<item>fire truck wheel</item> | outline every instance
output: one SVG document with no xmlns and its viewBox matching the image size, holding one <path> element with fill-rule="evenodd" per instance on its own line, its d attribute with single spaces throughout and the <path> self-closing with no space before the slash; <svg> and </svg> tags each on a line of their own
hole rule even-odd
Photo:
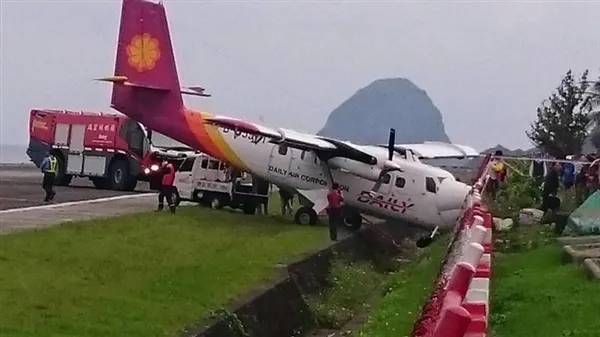
<svg viewBox="0 0 600 337">
<path fill-rule="evenodd" d="M 107 185 L 107 179 L 105 178 L 92 178 L 91 180 L 95 188 L 100 189 L 105 189 Z"/>
<path fill-rule="evenodd" d="M 303 206 L 296 211 L 295 217 L 295 221 L 297 224 L 304 225 L 315 225 L 317 221 L 317 214 L 312 207 L 304 206 Z"/>
<path fill-rule="evenodd" d="M 108 180 L 109 178 L 108 184 L 111 190 L 130 191 L 134 189 L 138 181 L 130 175 L 130 170 L 128 161 L 124 159 L 116 159 L 111 165 L 109 169 Z"/>
<path fill-rule="evenodd" d="M 55 181 L 56 185 L 61 186 L 67 186 L 71 183 L 73 176 L 71 175 L 66 174 L 66 167 L 65 162 L 61 154 L 58 155 L 56 155 L 58 164 L 58 170 L 57 175 Z"/>
</svg>

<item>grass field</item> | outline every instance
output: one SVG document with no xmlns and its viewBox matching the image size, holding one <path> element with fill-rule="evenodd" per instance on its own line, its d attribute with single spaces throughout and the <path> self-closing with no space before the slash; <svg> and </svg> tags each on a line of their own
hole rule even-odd
<svg viewBox="0 0 600 337">
<path fill-rule="evenodd" d="M 501 236 L 520 244 L 507 246 L 512 250 L 494 258 L 494 274 L 491 287 L 491 324 L 494 337 L 526 336 L 531 337 L 585 337 L 600 336 L 600 321 L 598 317 L 600 310 L 600 284 L 587 278 L 583 269 L 572 264 L 561 264 L 561 250 L 551 237 L 549 228 L 542 226 L 518 228 Z"/>
<path fill-rule="evenodd" d="M 388 280 L 384 288 L 386 295 L 373 309 L 366 324 L 352 336 L 387 337 L 409 336 L 412 330 L 415 321 L 418 317 L 433 288 L 434 282 L 438 272 L 448 244 L 448 237 L 434 242 L 426 252 L 422 252 L 415 260 L 406 264 Z"/>
<path fill-rule="evenodd" d="M 328 242 L 327 229 L 322 227 L 304 227 L 279 221 L 274 217 L 248 216 L 226 211 L 213 211 L 198 207 L 183 207 L 175 217 L 167 212 L 157 214 L 153 212 L 60 227 L 5 236 L 0 237 L 0 335 L 14 337 L 37 336 L 174 336 L 181 328 L 206 316 L 210 310 L 223 306 L 275 274 L 277 264 Z"/>
</svg>

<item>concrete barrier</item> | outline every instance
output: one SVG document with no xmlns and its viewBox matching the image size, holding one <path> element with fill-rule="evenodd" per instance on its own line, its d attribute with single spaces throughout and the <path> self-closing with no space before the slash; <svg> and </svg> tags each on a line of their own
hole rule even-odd
<svg viewBox="0 0 600 337">
<path fill-rule="evenodd" d="M 434 289 L 414 326 L 411 337 L 483 337 L 487 335 L 490 311 L 489 304 L 489 290 L 492 271 L 491 255 L 492 251 L 492 216 L 485 206 L 481 197 L 487 183 L 489 167 L 491 157 L 489 154 L 483 161 L 472 189 L 466 199 L 451 242 L 435 283 Z"/>
</svg>

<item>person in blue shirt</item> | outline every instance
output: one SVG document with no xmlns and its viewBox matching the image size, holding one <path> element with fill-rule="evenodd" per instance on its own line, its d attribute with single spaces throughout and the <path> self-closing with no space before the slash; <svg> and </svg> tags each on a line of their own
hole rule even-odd
<svg viewBox="0 0 600 337">
<path fill-rule="evenodd" d="M 570 163 L 563 163 L 562 168 L 562 178 L 565 189 L 569 189 L 573 187 L 575 183 L 576 179 L 576 171 L 575 166 L 574 164 L 569 162 Z M 568 156 L 567 159 L 571 159 Z"/>
<path fill-rule="evenodd" d="M 56 194 L 53 189 L 54 183 L 56 176 L 58 168 L 58 161 L 56 157 L 49 152 L 42 162 L 40 166 L 41 169 L 44 174 L 43 178 L 42 187 L 46 194 L 44 201 L 48 202 L 52 200 Z"/>
</svg>

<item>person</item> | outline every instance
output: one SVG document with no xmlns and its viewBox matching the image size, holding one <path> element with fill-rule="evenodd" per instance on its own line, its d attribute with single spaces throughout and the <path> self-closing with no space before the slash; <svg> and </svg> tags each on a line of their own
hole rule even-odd
<svg viewBox="0 0 600 337">
<path fill-rule="evenodd" d="M 173 200 L 174 189 L 175 171 L 173 164 L 165 160 L 161 165 L 162 179 L 160 192 L 158 196 L 158 206 L 157 211 L 162 211 L 164 207 L 164 200 L 166 196 L 170 211 L 173 215 L 176 211 L 176 206 Z"/>
<path fill-rule="evenodd" d="M 279 193 L 281 200 L 281 205 L 282 215 L 286 215 L 287 214 L 292 215 L 293 212 L 292 207 L 292 203 L 294 196 L 294 195 L 293 191 L 286 187 L 280 186 L 277 188 L 279 189 Z"/>
<path fill-rule="evenodd" d="M 560 200 L 557 195 L 560 181 L 560 163 L 554 162 L 545 178 L 542 193 L 542 201 L 541 210 L 545 214 L 549 211 L 556 212 L 560 207 Z"/>
<path fill-rule="evenodd" d="M 562 172 L 563 184 L 566 190 L 570 189 L 574 186 L 576 178 L 576 173 L 574 164 L 570 162 L 567 162 L 562 165 Z M 573 160 L 571 156 L 569 156 L 565 157 L 569 160 Z"/>
<path fill-rule="evenodd" d="M 492 158 L 491 163 L 490 178 L 489 183 L 490 181 L 490 191 L 493 198 L 495 198 L 497 192 L 498 192 L 500 181 L 503 181 L 505 172 L 505 165 L 502 158 L 497 158 L 503 156 L 503 152 L 501 150 L 497 150 Z"/>
<path fill-rule="evenodd" d="M 260 214 L 268 215 L 268 205 L 269 197 L 270 183 L 267 181 L 261 178 L 253 176 L 252 179 L 253 194 L 254 193 L 265 197 L 261 197 L 259 202 L 257 206 L 257 213 Z"/>
<path fill-rule="evenodd" d="M 529 171 L 529 175 L 533 180 L 535 182 L 535 186 L 539 188 L 543 184 L 544 178 L 547 174 L 547 168 L 546 163 L 543 159 L 543 155 L 540 153 L 536 153 L 536 158 L 531 161 Z"/>
<path fill-rule="evenodd" d="M 343 196 L 339 188 L 339 184 L 333 183 L 331 189 L 327 195 L 327 199 L 328 203 L 327 207 L 327 211 L 329 223 L 330 239 L 333 241 L 337 241 L 337 229 L 341 221 L 342 214 L 343 200 Z"/>
<path fill-rule="evenodd" d="M 42 187 L 46 194 L 43 202 L 48 202 L 53 200 L 56 194 L 53 188 L 58 168 L 58 161 L 56 157 L 51 153 L 47 153 L 46 157 L 45 157 L 40 166 L 41 169 L 44 174 L 42 183 Z"/>
</svg>

